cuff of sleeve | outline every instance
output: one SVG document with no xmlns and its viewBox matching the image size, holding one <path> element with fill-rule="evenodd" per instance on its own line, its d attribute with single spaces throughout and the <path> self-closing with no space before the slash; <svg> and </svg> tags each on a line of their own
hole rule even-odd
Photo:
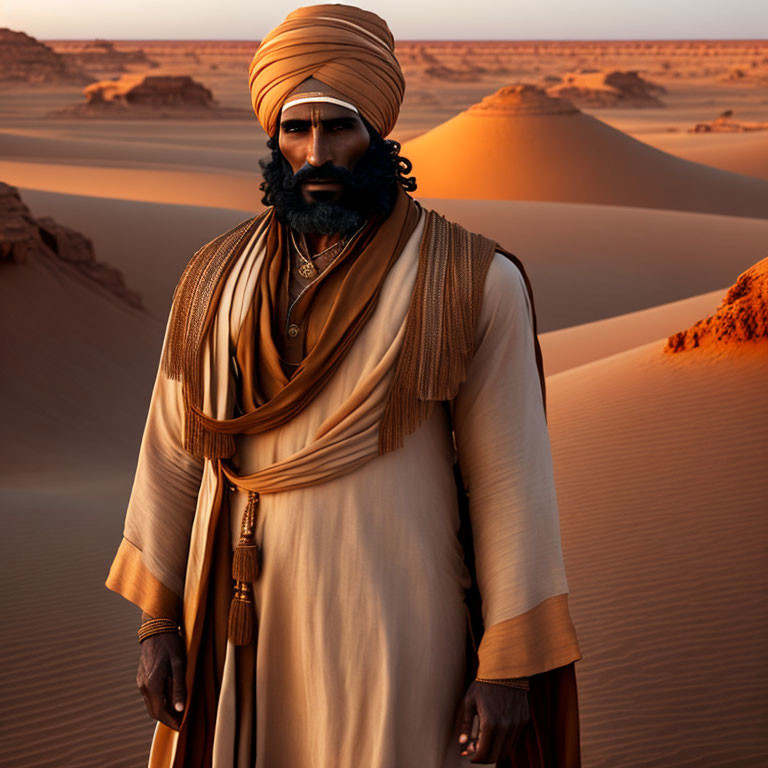
<svg viewBox="0 0 768 768">
<path fill-rule="evenodd" d="M 528 611 L 510 619 L 496 623 L 485 631 L 478 650 L 479 664 L 476 677 L 480 678 L 495 679 L 526 677 L 566 665 L 581 658 L 577 639 L 568 608 L 567 594 L 560 594 L 547 599 Z"/>
<path fill-rule="evenodd" d="M 164 617 L 179 620 L 181 612 L 181 601 L 178 595 L 155 577 L 143 563 L 140 549 L 123 538 L 111 566 L 106 583 L 107 588 L 117 593 L 138 606 L 145 612 L 153 617 Z"/>
</svg>

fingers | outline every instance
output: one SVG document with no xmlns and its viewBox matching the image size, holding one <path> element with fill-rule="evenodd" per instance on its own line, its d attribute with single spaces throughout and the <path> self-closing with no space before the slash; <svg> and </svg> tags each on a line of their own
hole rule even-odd
<svg viewBox="0 0 768 768">
<path fill-rule="evenodd" d="M 473 723 L 477 710 L 474 696 L 466 695 L 462 700 L 460 707 L 459 724 L 459 742 L 461 749 L 461 755 L 466 756 L 473 753 L 475 747 L 472 730 Z"/>
<path fill-rule="evenodd" d="M 170 671 L 170 665 L 166 663 L 154 667 L 151 671 L 147 672 L 145 665 L 140 663 L 137 679 L 137 683 L 140 689 L 148 715 L 152 718 L 175 730 L 178 730 L 181 717 L 179 712 L 171 710 L 173 698 L 171 694 L 172 686 Z M 181 691 L 186 691 L 183 686 Z"/>
<path fill-rule="evenodd" d="M 178 656 L 174 655 L 171 659 L 172 679 L 172 692 L 171 699 L 173 708 L 176 713 L 183 713 L 185 708 L 186 698 L 185 662 Z"/>
<path fill-rule="evenodd" d="M 486 763 L 491 761 L 492 750 L 496 743 L 499 729 L 494 726 L 485 715 L 482 710 L 478 710 L 479 726 L 479 731 L 476 743 L 476 748 L 470 762 L 477 763 Z"/>
</svg>

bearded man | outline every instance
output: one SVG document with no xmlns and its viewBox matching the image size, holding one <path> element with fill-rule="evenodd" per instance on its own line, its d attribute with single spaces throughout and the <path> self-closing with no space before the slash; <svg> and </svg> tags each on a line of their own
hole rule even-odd
<svg viewBox="0 0 768 768">
<path fill-rule="evenodd" d="M 263 167 L 266 211 L 210 242 L 193 256 L 176 289 L 121 543 L 106 585 L 141 607 L 139 684 L 156 727 L 149 765 L 278 768 L 449 768 L 471 763 L 547 767 L 580 764 L 574 661 L 581 657 L 569 613 L 545 410 L 544 383 L 531 286 L 520 261 L 491 241 L 422 208 L 408 195 L 416 186 L 396 143 L 384 140 L 395 124 L 405 88 L 391 33 L 379 16 L 350 6 L 324 5 L 298 9 L 262 41 L 249 68 L 252 102 L 273 154 Z"/>
</svg>

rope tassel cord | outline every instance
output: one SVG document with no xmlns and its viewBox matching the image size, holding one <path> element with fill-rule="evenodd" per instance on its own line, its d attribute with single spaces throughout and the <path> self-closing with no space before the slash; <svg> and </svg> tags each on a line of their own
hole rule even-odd
<svg viewBox="0 0 768 768">
<path fill-rule="evenodd" d="M 228 625 L 228 638 L 234 645 L 243 646 L 253 642 L 255 635 L 255 610 L 252 587 L 252 582 L 259 577 L 259 552 L 255 539 L 256 518 L 259 494 L 249 490 L 247 505 L 242 518 L 239 542 L 234 552 L 232 567 L 232 577 L 235 583 L 233 596 L 230 606 Z"/>
</svg>

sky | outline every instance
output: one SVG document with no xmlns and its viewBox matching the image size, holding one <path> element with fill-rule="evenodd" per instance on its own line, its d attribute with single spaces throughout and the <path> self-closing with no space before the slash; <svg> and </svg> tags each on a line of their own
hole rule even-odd
<svg viewBox="0 0 768 768">
<path fill-rule="evenodd" d="M 377 0 L 355 3 L 384 17 L 398 39 L 768 39 L 768 1 L 759 0 Z M 0 26 L 22 31 L 41 39 L 221 39 L 258 40 L 298 5 L 316 4 L 294 0 L 133 0 L 113 4 L 102 0 L 0 0 Z"/>
</svg>

